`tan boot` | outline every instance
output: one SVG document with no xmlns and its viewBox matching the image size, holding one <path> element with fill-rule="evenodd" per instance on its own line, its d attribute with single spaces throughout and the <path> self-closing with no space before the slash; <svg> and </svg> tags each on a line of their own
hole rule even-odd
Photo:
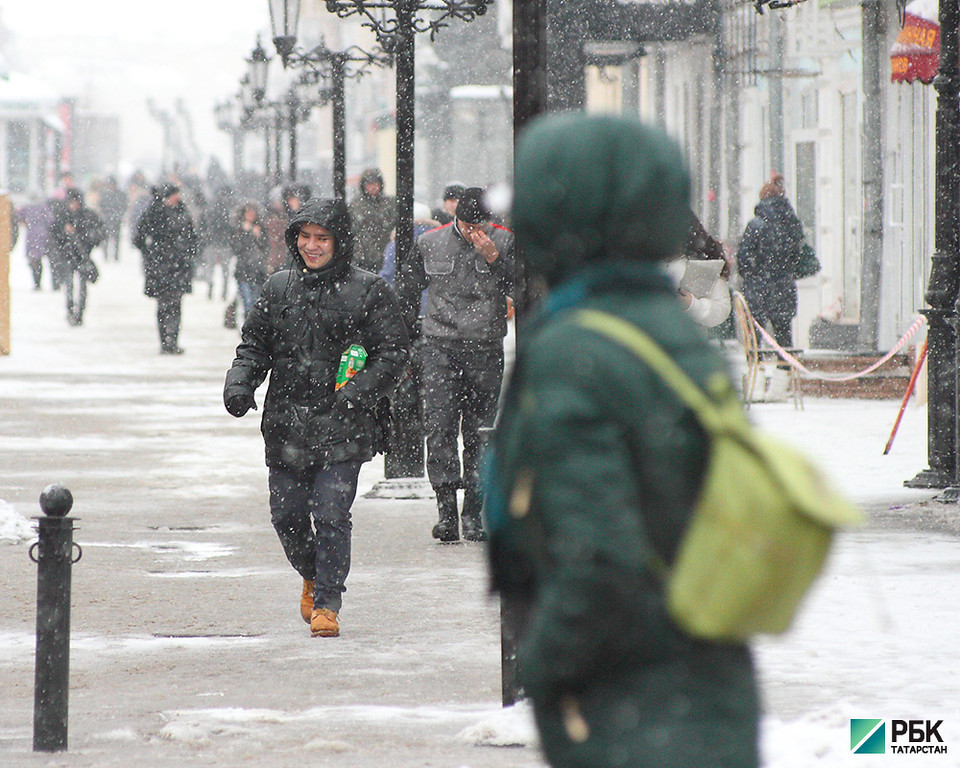
<svg viewBox="0 0 960 768">
<path fill-rule="evenodd" d="M 307 624 L 311 623 L 313 611 L 313 598 L 314 582 L 303 579 L 303 587 L 300 604 L 300 611 L 303 619 Z"/>
<path fill-rule="evenodd" d="M 339 627 L 337 613 L 328 609 L 317 609 L 312 612 L 311 625 L 311 632 L 313 637 L 339 637 Z"/>
</svg>

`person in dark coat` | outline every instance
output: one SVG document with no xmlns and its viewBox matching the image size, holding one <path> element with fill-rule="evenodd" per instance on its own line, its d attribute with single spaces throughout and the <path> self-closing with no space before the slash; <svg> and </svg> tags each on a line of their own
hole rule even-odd
<svg viewBox="0 0 960 768">
<path fill-rule="evenodd" d="M 41 285 L 44 259 L 49 259 L 49 228 L 52 221 L 52 212 L 49 201 L 35 199 L 29 203 L 17 208 L 17 226 L 22 222 L 26 228 L 26 256 L 34 283 L 34 290 L 41 291 Z M 51 267 L 51 277 L 54 281 L 54 291 L 60 286 L 52 276 L 53 271 Z"/>
<path fill-rule="evenodd" d="M 201 280 L 207 283 L 207 298 L 213 299 L 215 272 L 219 269 L 222 275 L 222 284 L 221 297 L 226 301 L 230 280 L 230 265 L 233 253 L 231 246 L 231 240 L 234 230 L 236 212 L 233 188 L 225 186 L 219 189 L 213 199 L 203 210 L 198 234 L 200 238 L 200 253 L 199 276 Z"/>
<path fill-rule="evenodd" d="M 354 264 L 368 271 L 377 273 L 381 267 L 385 247 L 396 224 L 396 197 L 384 195 L 384 180 L 379 168 L 368 168 L 361 174 L 359 195 L 350 203 L 349 210 L 355 233 Z"/>
<path fill-rule="evenodd" d="M 269 240 L 269 248 L 267 260 L 267 270 L 269 274 L 289 267 L 290 256 L 287 250 L 285 240 L 285 231 L 289 223 L 306 202 L 310 199 L 312 192 L 309 186 L 301 184 L 292 184 L 282 187 L 280 199 L 272 202 L 267 206 L 267 211 L 263 218 L 263 223 L 268 232 Z"/>
<path fill-rule="evenodd" d="M 484 538 L 481 516 L 482 496 L 479 484 L 479 463 L 483 429 L 493 427 L 503 375 L 503 340 L 507 330 L 508 298 L 513 293 L 514 239 L 509 229 L 491 224 L 483 188 L 471 187 L 461 193 L 454 222 L 419 236 L 408 258 L 410 296 L 403 295 L 409 324 L 413 327 L 423 288 L 427 288 L 420 346 L 423 376 L 424 429 L 426 436 L 428 478 L 436 494 L 439 518 L 431 534 L 441 542 L 458 541 L 462 530 L 464 539 L 478 542 Z M 457 488 L 464 490 L 463 506 L 458 519 Z M 462 465 L 460 460 L 458 441 L 461 436 L 463 445 Z"/>
<path fill-rule="evenodd" d="M 237 214 L 237 221 L 230 237 L 231 248 L 236 257 L 234 273 L 245 316 L 250 312 L 268 275 L 267 262 L 269 247 L 269 234 L 260 216 L 258 206 L 253 203 L 245 203 Z"/>
<path fill-rule="evenodd" d="M 441 205 L 433 210 L 432 217 L 441 225 L 451 223 L 455 217 L 457 204 L 466 187 L 465 185 L 459 182 L 450 182 L 445 186 L 442 198 Z"/>
<path fill-rule="evenodd" d="M 50 245 L 56 262 L 59 266 L 66 298 L 67 320 L 70 325 L 81 325 L 86 304 L 87 284 L 97 279 L 98 271 L 91 257 L 91 250 L 102 242 L 105 236 L 105 229 L 102 219 L 84 203 L 83 193 L 79 189 L 73 188 L 66 191 L 64 200 L 56 205 L 48 232 Z"/>
<path fill-rule="evenodd" d="M 182 295 L 192 292 L 192 277 L 199 241 L 190 215 L 181 199 L 179 187 L 168 182 L 155 188 L 151 203 L 138 221 L 133 242 L 142 253 L 145 280 L 144 294 L 157 300 L 157 318 L 162 354 L 182 354 L 183 350 L 178 344 L 181 325 Z"/>
<path fill-rule="evenodd" d="M 486 511 L 494 586 L 508 596 L 531 604 L 517 659 L 519 680 L 533 707 L 544 753 L 555 768 L 693 767 L 754 768 L 758 765 L 758 691 L 748 646 L 705 642 L 685 635 L 668 614 L 662 579 L 653 563 L 672 562 L 701 489 L 708 451 L 707 439 L 695 415 L 634 352 L 576 322 L 575 313 L 583 308 L 605 312 L 639 327 L 700 386 L 726 373 L 722 358 L 684 312 L 662 264 L 679 254 L 689 229 L 689 178 L 680 148 L 660 130 L 627 119 L 571 113 L 538 118 L 522 133 L 516 155 L 513 222 L 528 268 L 549 287 L 544 302 L 519 335 L 517 356 L 488 459 Z"/>
<path fill-rule="evenodd" d="M 395 294 L 382 278 L 351 266 L 353 239 L 350 217 L 342 200 L 314 199 L 294 216 L 286 231 L 286 241 L 293 267 L 270 275 L 242 328 L 242 339 L 226 378 L 223 396 L 227 412 L 238 418 L 256 406 L 254 391 L 270 375 L 261 424 L 269 476 L 271 518 L 287 558 L 303 580 L 300 609 L 314 636 L 339 636 L 339 615 L 350 565 L 351 513 L 360 467 L 384 448 L 384 402 L 396 386 L 407 360 L 409 342 Z M 366 352 L 366 363 L 354 376 L 338 375 L 345 351 L 357 344 Z"/>
<path fill-rule="evenodd" d="M 107 180 L 99 199 L 99 207 L 106 229 L 106 237 L 104 245 L 104 253 L 107 260 L 119 261 L 119 244 L 122 225 L 128 206 L 128 198 L 126 193 L 118 187 L 116 178 L 111 176 Z"/>
<path fill-rule="evenodd" d="M 802 224 L 785 195 L 782 176 L 776 175 L 761 188 L 759 202 L 755 208 L 755 217 L 748 223 L 738 249 L 736 259 L 744 296 L 756 321 L 762 326 L 770 326 L 773 336 L 780 345 L 788 348 L 792 346 L 792 321 L 797 311 L 797 293 L 795 273 L 803 236 Z"/>
</svg>

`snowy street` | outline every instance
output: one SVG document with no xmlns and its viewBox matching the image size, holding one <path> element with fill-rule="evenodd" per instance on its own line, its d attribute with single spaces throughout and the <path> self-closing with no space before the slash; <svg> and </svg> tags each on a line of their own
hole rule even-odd
<svg viewBox="0 0 960 768">
<path fill-rule="evenodd" d="M 353 518 L 353 566 L 346 585 L 340 639 L 312 639 L 298 612 L 301 581 L 286 562 L 269 520 L 259 413 L 235 420 L 224 411 L 220 390 L 240 334 L 224 327 L 219 285 L 211 301 L 202 282 L 185 298 L 181 356 L 159 356 L 154 301 L 143 297 L 138 253 L 126 245 L 119 263 L 105 263 L 95 251 L 102 278 L 91 288 L 84 326 L 68 327 L 61 293 L 33 292 L 20 248 L 12 254 L 12 354 L 0 363 L 0 765 L 111 768 L 178 766 L 391 768 L 541 768 L 531 720 L 525 709 L 500 710 L 499 605 L 487 595 L 483 545 L 438 545 L 429 535 L 437 513 L 432 499 L 398 501 L 362 497 L 382 476 L 382 457 L 364 466 Z M 751 418 L 807 450 L 870 513 L 867 527 L 842 536 L 827 569 L 789 634 L 756 643 L 766 705 L 762 744 L 768 768 L 811 766 L 960 766 L 960 678 L 957 660 L 960 511 L 932 500 L 934 492 L 905 490 L 901 483 L 926 467 L 925 408 L 909 404 L 890 456 L 881 455 L 900 402 L 806 399 L 803 411 L 788 403 L 756 403 Z M 41 489 L 54 481 L 71 489 L 82 558 L 73 568 L 69 752 L 53 755 L 32 753 L 36 566 L 27 555 Z M 849 718 L 941 719 L 947 755 L 854 755 L 850 749 Z"/>
</svg>

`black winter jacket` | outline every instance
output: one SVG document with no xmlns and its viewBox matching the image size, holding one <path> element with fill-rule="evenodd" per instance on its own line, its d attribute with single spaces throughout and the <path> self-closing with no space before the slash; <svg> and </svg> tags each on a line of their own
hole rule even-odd
<svg viewBox="0 0 960 768">
<path fill-rule="evenodd" d="M 408 339 L 393 289 L 378 276 L 351 266 L 353 239 L 349 216 L 341 200 L 314 200 L 305 205 L 292 220 L 285 233 L 286 243 L 297 267 L 273 274 L 264 284 L 261 295 L 242 327 L 242 340 L 225 381 L 224 402 L 236 395 L 252 394 L 270 372 L 261 425 L 268 466 L 300 469 L 345 461 L 366 461 L 385 448 L 385 435 L 381 423 L 386 398 L 394 391 L 407 361 Z M 302 224 L 314 222 L 334 233 L 337 253 L 329 266 L 308 271 L 295 245 Z M 353 343 L 361 344 L 368 354 L 365 367 L 339 390 L 334 387 L 342 353 Z"/>
<path fill-rule="evenodd" d="M 244 230 L 242 221 L 232 230 L 230 241 L 231 248 L 236 257 L 234 275 L 238 282 L 260 285 L 264 282 L 268 275 L 266 263 L 269 246 L 269 234 L 262 220 L 258 217 L 253 224 L 258 228 L 256 235 L 252 229 Z"/>
<path fill-rule="evenodd" d="M 797 310 L 797 292 L 794 274 L 803 237 L 802 225 L 788 200 L 780 195 L 761 200 L 755 208 L 755 217 L 747 225 L 737 253 L 738 270 L 743 282 L 743 293 L 754 314 L 764 317 L 774 316 L 793 317 Z"/>
<path fill-rule="evenodd" d="M 59 202 L 54 209 L 54 216 L 49 228 L 49 241 L 53 248 L 54 256 L 65 269 L 78 269 L 84 260 L 89 259 L 91 250 L 101 243 L 105 237 L 105 227 L 102 218 L 88 207 L 82 205 L 77 211 L 71 211 L 66 202 Z M 73 227 L 72 233 L 67 231 L 68 225 Z"/>
<path fill-rule="evenodd" d="M 410 270 L 416 294 L 429 286 L 421 331 L 424 337 L 445 340 L 463 340 L 500 343 L 507 331 L 507 312 L 506 297 L 513 293 L 514 247 L 514 234 L 504 227 L 488 225 L 485 230 L 498 249 L 498 258 L 491 264 L 458 232 L 455 222 L 424 233 L 418 238 L 410 256 Z"/>
<path fill-rule="evenodd" d="M 190 215 L 185 205 L 181 202 L 174 206 L 165 205 L 163 197 L 156 195 L 138 222 L 133 243 L 142 253 L 145 279 L 144 294 L 154 298 L 162 295 L 190 293 L 194 259 L 198 252 L 199 241 Z"/>
</svg>

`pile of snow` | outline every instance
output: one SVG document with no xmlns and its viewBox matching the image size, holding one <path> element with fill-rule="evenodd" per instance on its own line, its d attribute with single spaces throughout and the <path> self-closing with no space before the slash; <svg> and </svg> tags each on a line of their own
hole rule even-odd
<svg viewBox="0 0 960 768">
<path fill-rule="evenodd" d="M 476 746 L 517 747 L 527 746 L 532 747 L 539 746 L 532 709 L 528 701 L 524 700 L 513 706 L 494 712 L 473 725 L 463 730 L 458 734 L 458 738 Z"/>
<path fill-rule="evenodd" d="M 0 499 L 0 544 L 18 544 L 36 538 L 35 524 L 17 513 L 12 505 Z"/>
</svg>

